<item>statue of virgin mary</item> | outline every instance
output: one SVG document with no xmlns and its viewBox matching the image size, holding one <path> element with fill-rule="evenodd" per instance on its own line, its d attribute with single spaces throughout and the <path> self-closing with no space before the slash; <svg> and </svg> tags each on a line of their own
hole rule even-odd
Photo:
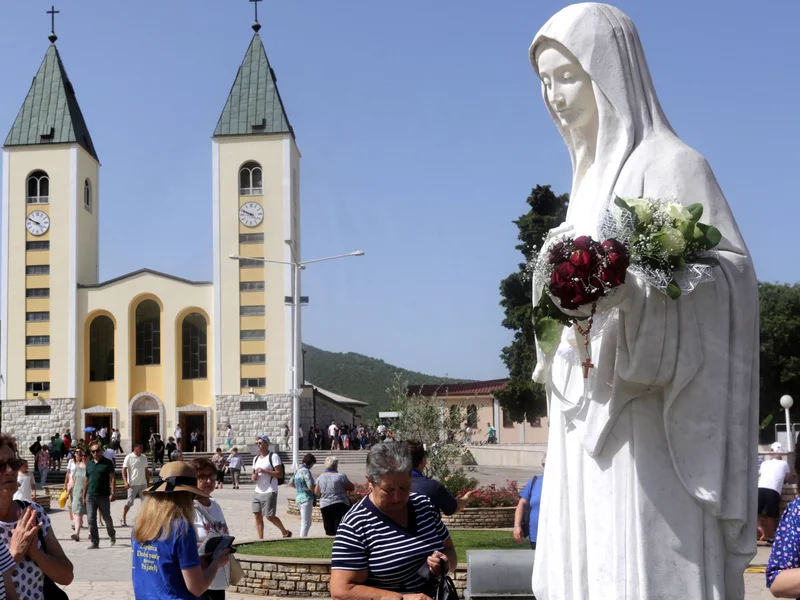
<svg viewBox="0 0 800 600">
<path fill-rule="evenodd" d="M 554 232 L 599 237 L 599 224 L 612 196 L 675 199 L 685 204 L 703 203 L 704 220 L 722 232 L 714 281 L 702 283 L 675 301 L 629 273 L 627 281 L 609 303 L 600 305 L 590 340 L 593 374 L 585 383 L 575 329 L 564 328 L 556 354 L 540 357 L 534 379 L 547 385 L 550 429 L 532 588 L 537 600 L 739 600 L 744 596 L 743 572 L 755 552 L 757 473 L 758 366 L 758 289 L 752 261 L 730 209 L 706 159 L 676 136 L 659 104 L 637 31 L 628 16 L 610 5 L 587 3 L 569 6 L 552 17 L 536 35 L 530 49 L 531 64 L 541 79 L 544 101 L 570 152 L 574 176 L 566 222 Z M 534 281 L 536 299 L 544 282 Z"/>
</svg>

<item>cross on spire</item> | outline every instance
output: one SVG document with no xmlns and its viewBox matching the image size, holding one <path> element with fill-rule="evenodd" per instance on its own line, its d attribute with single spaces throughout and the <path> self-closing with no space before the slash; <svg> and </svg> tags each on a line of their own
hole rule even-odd
<svg viewBox="0 0 800 600">
<path fill-rule="evenodd" d="M 47 11 L 47 14 L 51 15 L 51 32 L 48 38 L 50 42 L 54 44 L 58 39 L 55 33 L 55 15 L 60 13 L 60 11 L 55 10 L 55 6 L 51 6 L 51 10 Z"/>
<path fill-rule="evenodd" d="M 261 28 L 261 26 L 258 20 L 258 3 L 264 0 L 248 0 L 254 4 L 255 12 L 255 20 L 252 26 L 253 29 L 257 34 Z"/>
</svg>

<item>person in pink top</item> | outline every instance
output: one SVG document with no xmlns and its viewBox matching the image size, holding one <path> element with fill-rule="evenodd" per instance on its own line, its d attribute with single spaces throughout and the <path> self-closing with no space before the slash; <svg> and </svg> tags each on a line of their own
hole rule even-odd
<svg viewBox="0 0 800 600">
<path fill-rule="evenodd" d="M 44 488 L 50 468 L 50 454 L 47 446 L 43 446 L 37 456 L 37 464 L 40 474 L 40 485 L 43 490 Z"/>
</svg>

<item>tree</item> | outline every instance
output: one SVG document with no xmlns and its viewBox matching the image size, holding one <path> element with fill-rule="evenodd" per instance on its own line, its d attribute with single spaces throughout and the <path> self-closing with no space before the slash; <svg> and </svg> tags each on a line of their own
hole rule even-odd
<svg viewBox="0 0 800 600">
<path fill-rule="evenodd" d="M 776 419 L 782 416 L 783 410 L 779 403 L 780 397 L 785 394 L 793 395 L 796 401 L 800 400 L 800 326 L 800 285 L 759 283 L 760 318 L 760 417 L 763 429 L 767 427 Z"/>
<path fill-rule="evenodd" d="M 564 222 L 569 198 L 567 193 L 557 196 L 552 192 L 549 185 L 543 186 L 537 185 L 526 200 L 531 209 L 514 222 L 519 229 L 517 249 L 522 252 L 525 262 L 519 264 L 519 270 L 502 281 L 499 288 L 502 296 L 501 305 L 505 311 L 503 326 L 514 331 L 514 339 L 510 346 L 504 347 L 500 355 L 509 371 L 510 377 L 508 385 L 502 390 L 495 392 L 495 396 L 508 416 L 516 422 L 532 421 L 546 414 L 546 404 L 543 386 L 533 383 L 531 377 L 536 364 L 535 343 L 532 319 L 533 314 L 531 273 L 529 265 L 538 253 L 548 231 Z"/>
<path fill-rule="evenodd" d="M 460 471 L 459 467 L 453 470 L 453 465 L 460 464 L 460 460 L 465 451 L 463 444 L 463 431 L 462 424 L 466 419 L 465 413 L 457 405 L 447 409 L 444 401 L 436 396 L 429 397 L 416 394 L 408 395 L 407 384 L 398 372 L 386 393 L 392 398 L 392 409 L 400 414 L 392 427 L 397 439 L 404 441 L 415 441 L 424 444 L 427 450 L 427 461 L 425 475 L 441 481 Z"/>
</svg>

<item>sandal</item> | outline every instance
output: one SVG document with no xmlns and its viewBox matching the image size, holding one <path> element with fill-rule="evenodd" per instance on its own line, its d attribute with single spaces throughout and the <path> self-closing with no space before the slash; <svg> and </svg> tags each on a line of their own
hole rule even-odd
<svg viewBox="0 0 800 600">
<path fill-rule="evenodd" d="M 287 531 L 287 534 L 286 534 L 281 537 L 286 538 L 290 538 L 292 537 L 292 533 L 291 531 Z"/>
</svg>

